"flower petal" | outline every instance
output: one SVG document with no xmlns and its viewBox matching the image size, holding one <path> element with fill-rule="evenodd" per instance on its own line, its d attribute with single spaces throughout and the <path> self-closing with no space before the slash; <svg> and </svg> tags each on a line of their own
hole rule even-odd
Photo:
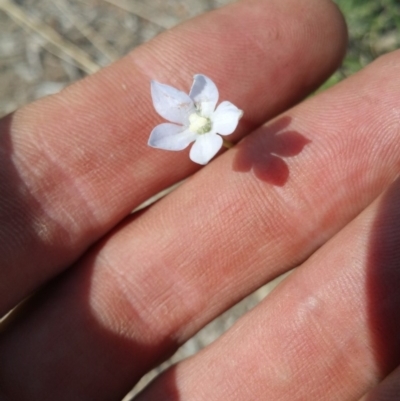
<svg viewBox="0 0 400 401">
<path fill-rule="evenodd" d="M 219 135 L 213 134 L 203 134 L 198 136 L 195 142 L 190 151 L 190 159 L 196 163 L 204 165 L 208 163 L 215 155 L 221 147 L 223 143 L 223 139 Z"/>
<path fill-rule="evenodd" d="M 148 145 L 152 147 L 157 148 L 176 151 L 185 149 L 190 143 L 196 140 L 196 134 L 188 130 L 184 127 L 173 124 L 168 123 L 164 123 L 155 127 L 151 133 L 148 141 Z"/>
<path fill-rule="evenodd" d="M 201 114 L 206 117 L 209 117 L 214 112 L 219 96 L 218 90 L 214 82 L 209 78 L 204 75 L 198 74 L 194 76 L 194 81 L 191 89 L 189 95 L 191 99 L 195 102 L 197 108 L 201 110 Z"/>
<path fill-rule="evenodd" d="M 167 85 L 152 81 L 151 84 L 151 93 L 154 107 L 158 114 L 167 120 L 176 123 L 184 125 L 188 125 L 188 118 L 191 113 L 195 112 L 194 104 L 191 98 L 185 93 Z"/>
<path fill-rule="evenodd" d="M 243 116 L 243 111 L 239 109 L 234 105 L 227 101 L 223 101 L 217 108 L 212 118 L 213 122 L 213 130 L 218 133 L 222 135 L 228 135 L 234 132 L 238 124 L 239 120 Z"/>
</svg>

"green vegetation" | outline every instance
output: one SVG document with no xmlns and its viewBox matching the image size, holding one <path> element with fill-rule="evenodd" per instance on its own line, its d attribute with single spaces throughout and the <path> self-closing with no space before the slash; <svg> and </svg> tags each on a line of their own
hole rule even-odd
<svg viewBox="0 0 400 401">
<path fill-rule="evenodd" d="M 340 81 L 344 78 L 358 71 L 379 56 L 383 54 L 394 50 L 400 46 L 400 0 L 335 0 L 335 1 L 345 15 L 349 31 L 349 41 L 348 52 L 342 66 L 323 86 L 320 90 L 324 90 Z"/>
</svg>

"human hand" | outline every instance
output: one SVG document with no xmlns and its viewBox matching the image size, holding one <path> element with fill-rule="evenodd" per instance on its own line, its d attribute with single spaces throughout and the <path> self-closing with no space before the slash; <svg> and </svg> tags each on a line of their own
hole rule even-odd
<svg viewBox="0 0 400 401">
<path fill-rule="evenodd" d="M 247 0 L 194 20 L 158 37 L 109 68 L 55 95 L 25 107 L 1 122 L 0 277 L 0 314 L 5 313 L 33 291 L 39 292 L 4 326 L 0 338 L 0 395 L 9 401 L 32 400 L 108 400 L 121 398 L 143 374 L 166 357 L 214 317 L 269 280 L 295 266 L 302 265 L 260 305 L 240 320 L 228 333 L 200 353 L 166 372 L 137 398 L 141 400 L 356 400 L 376 385 L 400 363 L 399 321 L 398 203 L 399 189 L 398 115 L 400 53 L 388 55 L 337 87 L 290 108 L 317 87 L 339 64 L 345 48 L 345 27 L 337 10 L 328 0 Z M 193 176 L 174 193 L 138 215 L 128 214 L 147 197 L 197 171 L 185 152 L 173 153 L 149 149 L 146 138 L 159 119 L 152 107 L 149 90 L 150 78 L 187 90 L 195 72 L 209 75 L 217 84 L 223 98 L 231 101 L 246 112 L 233 139 L 247 138 Z M 275 117 L 274 121 L 252 132 L 256 127 Z M 372 394 L 368 401 L 381 399 Z"/>
</svg>

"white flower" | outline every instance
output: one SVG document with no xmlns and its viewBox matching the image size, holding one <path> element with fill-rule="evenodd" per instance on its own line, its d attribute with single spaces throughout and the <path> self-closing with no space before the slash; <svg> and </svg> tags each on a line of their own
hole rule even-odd
<svg viewBox="0 0 400 401">
<path fill-rule="evenodd" d="M 170 86 L 153 81 L 151 83 L 151 93 L 154 107 L 159 115 L 170 122 L 161 124 L 155 127 L 151 133 L 148 143 L 150 147 L 176 151 L 184 149 L 191 143 L 195 142 L 190 151 L 190 159 L 195 162 L 204 165 L 211 160 L 223 145 L 223 140 L 220 135 L 228 135 L 234 132 L 243 113 L 241 110 L 228 101 L 224 101 L 215 109 L 219 95 L 217 87 L 210 78 L 200 74 L 194 76 L 194 81 L 189 95 Z"/>
</svg>

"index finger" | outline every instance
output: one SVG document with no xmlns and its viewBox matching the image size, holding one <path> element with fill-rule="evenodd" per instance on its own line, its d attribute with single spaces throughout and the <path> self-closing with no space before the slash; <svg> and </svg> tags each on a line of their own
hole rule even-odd
<svg viewBox="0 0 400 401">
<path fill-rule="evenodd" d="M 169 153 L 147 148 L 147 138 L 151 130 L 160 120 L 156 115 L 151 104 L 149 86 L 151 78 L 187 91 L 194 73 L 203 73 L 213 78 L 219 87 L 222 98 L 231 101 L 245 111 L 236 138 L 241 137 L 258 125 L 281 112 L 308 94 L 336 68 L 343 54 L 346 35 L 342 19 L 329 1 L 271 1 L 249 0 L 239 2 L 168 31 L 148 44 L 137 49 L 119 62 L 95 75 L 68 88 L 58 95 L 44 99 L 21 110 L 1 122 L 0 157 L 0 240 L 0 313 L 5 312 L 33 290 L 63 270 L 135 207 L 151 195 L 194 172 L 196 168 L 189 160 L 186 153 Z"/>
</svg>

